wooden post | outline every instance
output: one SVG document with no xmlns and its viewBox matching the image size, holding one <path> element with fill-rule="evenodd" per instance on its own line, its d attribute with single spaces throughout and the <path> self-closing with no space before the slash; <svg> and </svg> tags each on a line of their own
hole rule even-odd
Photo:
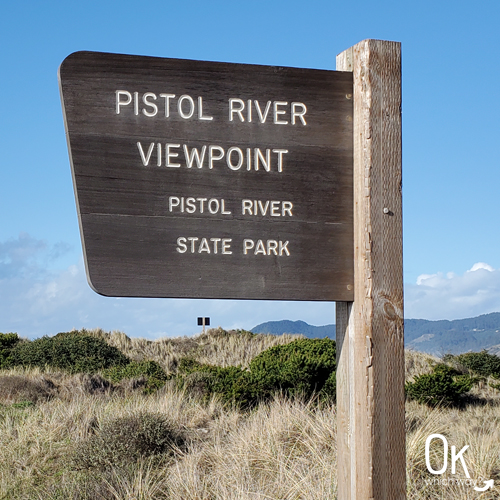
<svg viewBox="0 0 500 500">
<path fill-rule="evenodd" d="M 352 71 L 354 83 L 353 97 L 354 101 L 354 302 L 337 302 L 336 309 L 337 340 L 338 500 L 398 500 L 406 498 L 403 313 L 401 163 L 401 43 L 366 39 L 337 56 L 337 70 Z"/>
</svg>

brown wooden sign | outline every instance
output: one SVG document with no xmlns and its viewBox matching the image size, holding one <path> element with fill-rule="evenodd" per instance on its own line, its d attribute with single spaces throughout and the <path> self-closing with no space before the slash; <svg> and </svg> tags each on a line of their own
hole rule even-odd
<svg viewBox="0 0 500 500">
<path fill-rule="evenodd" d="M 107 296 L 314 300 L 353 300 L 353 204 L 352 73 L 331 71 L 208 62 L 85 52 L 76 52 L 64 60 L 58 72 L 88 279 L 94 291 Z"/>
</svg>

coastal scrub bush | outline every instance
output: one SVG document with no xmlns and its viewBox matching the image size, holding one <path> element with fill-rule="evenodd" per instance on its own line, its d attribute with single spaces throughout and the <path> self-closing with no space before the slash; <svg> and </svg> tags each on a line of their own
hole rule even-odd
<svg viewBox="0 0 500 500">
<path fill-rule="evenodd" d="M 32 380 L 22 376 L 14 375 L 8 376 L 0 376 L 0 400 L 6 402 L 13 402 L 17 404 L 21 402 L 28 402 L 35 403 L 40 400 L 49 400 L 57 394 L 57 389 L 55 385 L 51 380 L 44 378 L 37 380 Z"/>
<path fill-rule="evenodd" d="M 71 373 L 78 373 L 82 372 L 91 373 L 117 365 L 122 366 L 126 365 L 131 361 L 115 347 L 108 345 L 104 340 L 89 336 L 68 335 L 51 337 L 46 336 L 29 342 L 18 343 L 10 350 L 10 364 L 14 366 L 39 367 L 43 369 L 47 366 L 67 371 Z"/>
<path fill-rule="evenodd" d="M 433 367 L 433 372 L 420 375 L 415 377 L 414 382 L 407 382 L 405 385 L 405 391 L 408 398 L 414 400 L 432 407 L 441 406 L 457 406 L 461 401 L 462 395 L 471 390 L 472 387 L 476 380 L 468 375 L 462 375 L 455 369 L 445 364 L 440 363 Z"/>
<path fill-rule="evenodd" d="M 10 354 L 13 347 L 21 340 L 16 333 L 0 333 L 0 368 L 6 368 L 10 366 L 11 362 Z"/>
<path fill-rule="evenodd" d="M 269 395 L 277 391 L 281 391 L 291 396 L 299 394 L 310 398 L 313 394 L 323 392 L 324 396 L 335 397 L 335 376 L 331 374 L 336 371 L 336 342 L 325 337 L 325 339 L 299 339 L 288 344 L 275 346 L 263 352 L 252 360 L 250 364 L 250 370 L 252 378 L 258 386 L 262 394 Z"/>
<path fill-rule="evenodd" d="M 320 395 L 322 399 L 334 400 L 336 392 L 335 365 L 336 350 L 334 341 L 329 339 L 300 339 L 285 345 L 275 346 L 262 352 L 251 361 L 248 370 L 244 370 L 239 366 L 222 367 L 202 364 L 191 358 L 183 358 L 179 361 L 177 381 L 182 387 L 207 397 L 215 393 L 225 402 L 231 402 L 243 407 L 251 407 L 260 401 L 269 400 L 278 392 L 291 396 L 302 396 L 309 398 L 316 394 Z"/>
<path fill-rule="evenodd" d="M 241 407 L 252 406 L 259 398 L 258 391 L 248 371 L 244 370 L 239 366 L 233 366 L 223 367 L 206 364 L 202 364 L 190 357 L 186 357 L 179 360 L 178 368 L 177 383 L 179 387 L 201 396 L 207 401 L 214 393 L 220 398 L 222 402 L 235 404 Z"/>
<path fill-rule="evenodd" d="M 163 387 L 168 377 L 166 373 L 158 363 L 154 361 L 145 361 L 137 362 L 133 361 L 125 365 L 115 365 L 103 371 L 103 376 L 111 381 L 111 382 L 118 383 L 124 379 L 135 379 L 143 377 L 147 380 L 144 387 L 144 392 L 148 394 L 153 392 L 162 387 Z"/>
<path fill-rule="evenodd" d="M 453 361 L 482 376 L 486 377 L 491 376 L 496 378 L 500 378 L 500 357 L 495 355 L 490 354 L 483 350 L 480 352 L 472 352 L 450 357 Z"/>
<path fill-rule="evenodd" d="M 106 468 L 124 465 L 135 462 L 143 458 L 167 456 L 171 456 L 176 450 L 184 449 L 186 442 L 185 434 L 170 422 L 162 413 L 140 412 L 135 414 L 123 416 L 109 420 L 97 429 L 96 433 L 80 443 L 76 448 L 73 459 L 73 464 L 77 469 Z"/>
</svg>

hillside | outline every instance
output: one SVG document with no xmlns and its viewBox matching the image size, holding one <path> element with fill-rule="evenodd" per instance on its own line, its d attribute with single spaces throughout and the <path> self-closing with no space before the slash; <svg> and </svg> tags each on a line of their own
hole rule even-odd
<svg viewBox="0 0 500 500">
<path fill-rule="evenodd" d="M 476 317 L 450 321 L 446 320 L 434 321 L 418 319 L 405 319 L 405 347 L 419 351 L 439 356 L 447 353 L 456 354 L 471 351 L 480 351 L 485 349 L 494 354 L 500 354 L 500 313 L 492 313 Z M 272 321 L 260 324 L 251 330 L 255 333 L 268 333 L 276 335 L 287 333 L 302 334 L 309 338 L 324 337 L 335 338 L 335 325 L 313 326 L 301 321 Z"/>
<path fill-rule="evenodd" d="M 258 325 L 251 330 L 254 333 L 262 333 L 276 335 L 280 335 L 284 333 L 295 334 L 301 334 L 308 338 L 322 338 L 326 337 L 335 339 L 335 325 L 333 324 L 321 326 L 314 326 L 302 321 L 297 321 L 283 320 L 281 321 L 270 321 Z"/>
<path fill-rule="evenodd" d="M 476 317 L 450 321 L 446 320 L 437 321 L 417 320 L 405 320 L 405 347 L 437 355 L 449 353 L 456 354 L 471 351 L 478 351 L 491 348 L 500 344 L 500 313 L 492 313 Z"/>
</svg>

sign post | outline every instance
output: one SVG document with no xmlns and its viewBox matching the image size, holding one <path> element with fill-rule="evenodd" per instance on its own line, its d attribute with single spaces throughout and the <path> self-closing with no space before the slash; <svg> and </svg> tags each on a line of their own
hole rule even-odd
<svg viewBox="0 0 500 500">
<path fill-rule="evenodd" d="M 198 316 L 197 321 L 198 326 L 202 326 L 202 332 L 204 335 L 205 331 L 205 327 L 207 326 L 210 326 L 210 318 L 208 317 L 199 317 Z"/>
<path fill-rule="evenodd" d="M 343 500 L 399 500 L 405 498 L 405 450 L 401 176 L 401 44 L 367 39 L 337 56 L 337 71 L 328 71 L 80 52 L 68 56 L 58 71 L 88 282 L 96 292 L 109 296 L 337 301 L 337 331 L 338 499 Z"/>
<path fill-rule="evenodd" d="M 401 166 L 401 51 L 399 43 L 366 39 L 337 56 L 337 70 L 353 71 L 354 124 L 354 301 L 336 303 L 337 371 L 337 406 L 338 498 L 342 500 L 398 500 L 406 498 L 403 313 Z"/>
</svg>

